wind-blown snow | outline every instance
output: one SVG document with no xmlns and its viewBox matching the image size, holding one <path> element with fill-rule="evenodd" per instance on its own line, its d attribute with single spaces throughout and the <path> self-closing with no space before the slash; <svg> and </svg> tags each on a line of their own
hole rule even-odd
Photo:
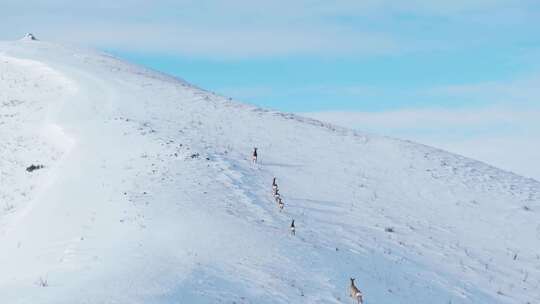
<svg viewBox="0 0 540 304">
<path fill-rule="evenodd" d="M 243 105 L 192 86 L 183 81 L 117 60 L 104 54 L 29 40 L 0 43 L 0 303 L 348 303 L 348 279 L 354 276 L 368 303 L 540 303 L 540 183 L 455 155 L 414 143 L 350 131 L 301 117 Z M 285 211 L 279 212 L 271 195 L 271 177 L 276 176 L 285 202 Z M 252 148 L 258 146 L 260 163 L 254 167 L 249 159 Z M 291 219 L 296 219 L 296 236 L 291 236 L 288 229 Z M 30 173 L 24 170 L 32 164 L 45 166 Z"/>
</svg>

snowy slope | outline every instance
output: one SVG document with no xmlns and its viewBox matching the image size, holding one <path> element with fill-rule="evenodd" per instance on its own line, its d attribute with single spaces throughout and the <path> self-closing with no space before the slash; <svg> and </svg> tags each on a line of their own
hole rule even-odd
<svg viewBox="0 0 540 304">
<path fill-rule="evenodd" d="M 243 105 L 192 86 L 186 82 L 117 60 L 104 54 L 36 41 L 0 42 L 0 303 L 351 303 L 347 291 L 349 277 L 355 277 L 367 303 L 540 303 L 540 183 L 489 166 L 479 162 L 414 143 L 346 130 L 305 118 Z M 276 176 L 286 205 L 280 213 L 271 195 L 271 177 Z M 259 146 L 259 165 L 250 164 L 251 149 Z M 288 227 L 292 218 L 296 220 L 297 236 L 290 235 Z M 45 166 L 30 173 L 24 170 L 32 164 Z"/>
</svg>

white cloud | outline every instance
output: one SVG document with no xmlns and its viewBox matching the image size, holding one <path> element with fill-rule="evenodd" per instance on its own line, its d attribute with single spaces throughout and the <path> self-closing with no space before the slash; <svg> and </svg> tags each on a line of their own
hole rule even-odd
<svg viewBox="0 0 540 304">
<path fill-rule="evenodd" d="M 540 73 L 536 73 L 528 76 L 522 76 L 518 79 L 504 82 L 499 81 L 469 84 L 450 85 L 446 86 L 436 87 L 428 90 L 426 94 L 434 97 L 443 95 L 452 97 L 457 100 L 469 100 L 474 101 L 483 100 L 491 103 L 506 104 L 511 103 L 515 105 L 536 105 L 540 106 Z"/>
<path fill-rule="evenodd" d="M 332 112 L 304 113 L 304 115 L 355 129 L 374 132 L 399 138 L 408 139 L 440 148 L 488 163 L 503 169 L 540 180 L 540 145 L 540 109 L 523 111 L 499 107 L 492 108 L 449 110 L 428 110 L 424 109 L 410 110 L 402 110 L 376 113 L 362 112 Z"/>
<path fill-rule="evenodd" d="M 443 109 L 417 109 L 401 110 L 382 112 L 330 112 L 312 113 L 312 115 L 323 115 L 328 118 L 333 120 L 342 119 L 344 124 L 357 128 L 368 128 L 371 126 L 384 127 L 389 130 L 406 128 L 411 129 L 428 126 L 433 129 L 443 129 L 454 128 L 457 126 L 468 128 L 481 125 L 485 126 L 510 125 L 524 126 L 532 122 L 536 122 L 540 111 L 520 111 L 502 108 L 487 108 L 477 109 L 473 108 L 467 109 L 462 109 L 453 110 Z"/>
<path fill-rule="evenodd" d="M 503 0 L 453 1 L 414 0 L 408 1 L 376 0 L 352 1 L 314 1 L 310 0 L 288 1 L 253 1 L 241 0 L 219 1 L 169 0 L 153 1 L 131 0 L 105 1 L 30 0 L 22 1 L 4 0 L 0 5 L 0 39 L 15 39 L 27 31 L 35 32 L 44 39 L 103 47 L 137 51 L 176 53 L 215 57 L 233 57 L 310 54 L 339 56 L 344 54 L 367 55 L 393 54 L 428 48 L 429 42 L 407 39 L 401 35 L 399 25 L 390 20 L 393 15 L 414 14 L 421 16 L 443 16 L 450 19 L 460 14 L 492 15 L 493 10 L 506 12 L 505 18 L 499 18 L 498 24 L 512 20 L 521 20 L 521 15 L 529 11 L 527 2 Z M 439 49 L 441 42 L 433 41 L 431 47 Z M 342 16 L 350 21 L 343 23 Z"/>
<path fill-rule="evenodd" d="M 101 1 L 81 4 L 68 1 L 40 1 L 8 2 L 1 4 L 0 15 L 2 22 L 0 29 L 0 37 L 15 39 L 26 31 L 34 32 L 43 39 L 64 42 L 85 43 L 92 46 L 122 49 L 126 50 L 222 57 L 240 57 L 299 54 L 386 54 L 394 52 L 398 49 L 399 39 L 388 34 L 367 30 L 361 30 L 331 22 L 324 22 L 319 19 L 320 14 L 316 13 L 318 5 L 304 3 L 233 1 L 155 1 Z"/>
</svg>

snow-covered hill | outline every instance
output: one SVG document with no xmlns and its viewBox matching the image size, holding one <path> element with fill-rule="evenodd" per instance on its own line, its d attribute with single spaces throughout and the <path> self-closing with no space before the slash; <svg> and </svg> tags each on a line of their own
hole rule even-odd
<svg viewBox="0 0 540 304">
<path fill-rule="evenodd" d="M 244 105 L 189 85 L 183 81 L 129 64 L 104 54 L 26 39 L 18 42 L 0 42 L 0 303 L 350 303 L 347 289 L 350 277 L 355 277 L 367 304 L 398 303 L 540 303 L 540 183 L 489 166 L 476 161 L 414 143 L 350 131 L 305 118 Z M 276 176 L 286 206 L 282 213 L 278 211 L 271 192 L 272 176 Z M 251 149 L 259 147 L 259 165 L 251 165 Z M 292 237 L 288 228 L 294 218 L 297 234 Z M 38 168 L 30 173 L 26 170 L 31 164 Z"/>
</svg>

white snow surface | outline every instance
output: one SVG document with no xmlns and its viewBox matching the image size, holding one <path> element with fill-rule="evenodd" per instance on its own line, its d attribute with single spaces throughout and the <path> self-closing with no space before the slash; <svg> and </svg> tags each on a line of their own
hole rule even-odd
<svg viewBox="0 0 540 304">
<path fill-rule="evenodd" d="M 540 183 L 476 161 L 415 143 L 343 129 L 314 120 L 242 104 L 190 85 L 184 81 L 130 64 L 99 52 L 29 40 L 0 43 L 0 303 L 351 303 L 348 293 L 349 277 L 354 277 L 368 304 L 397 303 L 540 303 Z M 271 195 L 271 181 L 275 175 L 286 206 L 280 213 Z M 259 164 L 251 164 L 252 147 L 259 147 Z M 289 233 L 291 219 L 296 219 L 296 236 Z M 32 164 L 45 166 L 32 172 L 25 171 Z"/>
</svg>

